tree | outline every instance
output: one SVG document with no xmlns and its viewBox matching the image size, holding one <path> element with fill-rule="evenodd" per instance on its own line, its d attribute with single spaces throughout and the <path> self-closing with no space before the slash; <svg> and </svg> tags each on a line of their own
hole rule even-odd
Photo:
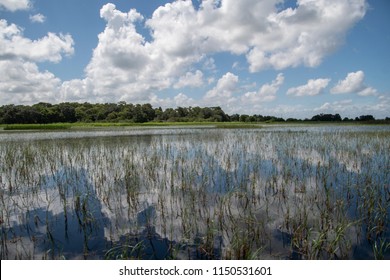
<svg viewBox="0 0 390 280">
<path fill-rule="evenodd" d="M 145 117 L 146 121 L 150 121 L 154 120 L 156 116 L 155 111 L 152 106 L 151 104 L 147 103 L 148 104 L 143 104 L 141 107 L 141 109 Z"/>
<path fill-rule="evenodd" d="M 311 120 L 314 121 L 328 121 L 326 122 L 340 121 L 342 120 L 340 115 L 338 114 L 332 115 L 334 114 L 321 114 L 313 116 Z"/>
<path fill-rule="evenodd" d="M 371 115 L 363 115 L 359 117 L 359 121 L 375 121 L 375 118 Z"/>
<path fill-rule="evenodd" d="M 241 115 L 240 116 L 239 121 L 242 122 L 249 122 L 249 115 L 243 114 Z"/>
<path fill-rule="evenodd" d="M 240 115 L 238 114 L 234 114 L 230 116 L 230 120 L 233 121 L 235 121 L 236 122 L 240 120 Z"/>
</svg>

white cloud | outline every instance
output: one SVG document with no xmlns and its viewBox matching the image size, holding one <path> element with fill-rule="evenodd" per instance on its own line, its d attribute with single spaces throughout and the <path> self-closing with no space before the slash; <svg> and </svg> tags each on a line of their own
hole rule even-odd
<svg viewBox="0 0 390 280">
<path fill-rule="evenodd" d="M 105 19 L 107 21 L 109 29 L 118 30 L 124 25 L 128 22 L 132 23 L 141 20 L 143 20 L 143 16 L 136 11 L 137 10 L 131 9 L 128 13 L 124 13 L 118 10 L 117 10 L 115 5 L 111 3 L 108 3 L 101 8 L 100 13 L 101 18 Z"/>
<path fill-rule="evenodd" d="M 210 57 L 211 58 L 206 59 L 206 60 L 203 65 L 203 69 L 206 70 L 213 72 L 215 72 L 217 67 L 216 66 L 215 61 L 214 59 Z"/>
<path fill-rule="evenodd" d="M 168 88 L 199 87 L 208 79 L 201 76 L 201 71 L 193 68 L 202 63 L 203 70 L 213 72 L 216 67 L 212 55 L 219 52 L 228 52 L 238 55 L 245 55 L 249 64 L 249 70 L 253 72 L 262 70 L 269 67 L 279 69 L 301 65 L 317 66 L 323 58 L 342 44 L 345 33 L 364 16 L 366 9 L 365 0 L 349 1 L 323 0 L 319 1 L 299 0 L 296 8 L 281 10 L 277 7 L 281 0 L 260 1 L 256 0 L 206 0 L 201 2 L 199 9 L 195 9 L 191 1 L 176 1 L 157 8 L 148 20 L 133 9 L 126 13 L 118 10 L 114 4 L 108 3 L 101 8 L 100 15 L 106 22 L 105 30 L 98 35 L 99 40 L 90 62 L 84 71 L 91 86 L 82 87 L 91 92 L 80 95 L 91 95 L 113 101 L 122 100 L 133 102 L 147 101 L 157 92 Z M 204 96 L 208 100 L 220 98 L 233 91 L 218 91 L 215 87 Z M 144 27 L 149 29 L 151 38 L 148 42 L 137 30 L 136 21 L 145 23 Z M 275 95 L 269 94 L 262 98 L 272 99 Z M 67 83 L 68 87 L 79 82 Z M 259 92 L 252 95 L 263 94 Z"/>
<path fill-rule="evenodd" d="M 31 0 L 0 0 L 0 8 L 2 7 L 8 10 L 13 12 L 19 10 L 26 10 L 30 9 L 32 5 L 30 1 Z"/>
<path fill-rule="evenodd" d="M 300 86 L 288 89 L 287 94 L 287 95 L 291 95 L 299 97 L 306 96 L 312 96 L 319 95 L 328 85 L 330 81 L 330 79 L 311 79 L 309 80 L 308 80 L 307 84 Z"/>
<path fill-rule="evenodd" d="M 305 0 L 297 1 L 297 7 L 278 11 L 268 11 L 268 16 L 260 19 L 268 29 L 258 31 L 252 42 L 250 51 L 247 55 L 248 62 L 250 63 L 250 70 L 253 72 L 268 68 L 282 69 L 302 65 L 313 67 L 317 66 L 322 62 L 323 58 L 333 52 L 343 43 L 346 32 L 358 21 L 364 17 L 367 6 L 364 0 L 354 1 L 323 0 L 319 1 Z"/>
<path fill-rule="evenodd" d="M 331 93 L 336 94 L 351 93 L 361 91 L 363 88 L 364 76 L 364 72 L 362 71 L 359 71 L 355 72 L 349 73 L 345 79 L 338 82 L 336 86 L 331 89 Z"/>
<path fill-rule="evenodd" d="M 152 94 L 150 98 L 149 103 L 157 107 L 161 106 L 165 108 L 186 107 L 195 106 L 199 106 L 197 102 L 197 101 L 192 98 L 189 97 L 183 93 L 179 93 L 178 95 L 174 96 L 174 98 L 159 98 L 156 94 Z"/>
<path fill-rule="evenodd" d="M 31 14 L 29 18 L 31 22 L 36 23 L 41 23 L 45 22 L 46 18 L 45 16 L 39 13 L 38 14 L 32 15 Z"/>
<path fill-rule="evenodd" d="M 351 99 L 344 100 L 331 102 L 326 102 L 320 106 L 313 109 L 313 114 L 324 113 L 339 113 L 343 118 L 346 117 L 353 118 L 358 117 L 362 115 L 370 115 L 375 114 L 376 118 L 384 118 L 389 116 L 390 108 L 390 98 L 387 96 L 379 96 L 378 100 L 374 100 L 370 102 L 365 102 L 359 103 L 358 101 Z"/>
<path fill-rule="evenodd" d="M 379 112 L 381 113 L 381 117 L 385 118 L 386 117 L 390 117 L 390 96 L 389 94 L 387 95 L 382 95 L 378 97 L 379 101 L 380 102 L 376 105 L 375 112 Z"/>
<path fill-rule="evenodd" d="M 175 89 L 186 87 L 201 87 L 203 84 L 203 73 L 199 70 L 198 69 L 195 73 L 189 72 L 187 72 L 184 76 L 180 77 L 178 81 L 174 86 Z"/>
<path fill-rule="evenodd" d="M 353 104 L 353 100 L 351 99 L 347 99 L 349 100 L 345 100 L 330 102 L 326 102 L 319 107 L 315 108 L 314 107 L 314 112 L 329 112 L 329 111 L 338 113 L 341 112 L 345 111 L 346 108 L 352 106 Z"/>
<path fill-rule="evenodd" d="M 87 78 L 82 80 L 78 79 L 63 82 L 60 88 L 60 100 L 63 101 L 67 101 L 88 102 L 93 100 L 97 97 L 92 94 L 93 92 L 92 87 L 93 89 L 93 84 L 91 80 Z"/>
<path fill-rule="evenodd" d="M 47 71 L 40 71 L 36 63 L 45 61 L 54 62 L 62 61 L 63 55 L 71 55 L 73 52 L 73 38 L 69 35 L 58 35 L 51 33 L 44 37 L 36 40 L 32 40 L 23 36 L 21 28 L 14 24 L 9 24 L 4 20 L 0 20 L 0 92 L 2 93 L 0 97 L 0 103 L 4 104 L 15 103 L 34 103 L 44 100 L 48 102 L 57 102 L 59 99 L 59 90 L 61 85 L 61 81 L 54 74 Z"/>
<path fill-rule="evenodd" d="M 141 35 L 137 33 L 134 25 L 135 21 L 142 20 L 142 16 L 133 9 L 127 13 L 119 12 L 113 4 L 106 4 L 101 9 L 100 13 L 101 17 L 107 21 L 106 29 L 98 35 L 99 41 L 97 47 L 94 49 L 92 58 L 85 70 L 86 74 L 86 80 L 90 81 L 91 86 L 83 88 L 91 92 L 83 93 L 79 93 L 82 95 L 94 95 L 93 98 L 101 97 L 106 98 L 110 101 L 136 99 L 138 95 L 148 91 L 152 87 L 163 88 L 164 81 L 163 77 L 160 81 L 153 80 L 153 75 L 147 76 L 147 71 L 157 71 L 157 69 L 150 69 L 152 60 L 144 39 Z M 73 85 L 69 82 L 68 86 Z"/>
<path fill-rule="evenodd" d="M 280 0 L 261 1 L 255 0 L 221 0 L 217 6 L 215 1 L 203 1 L 199 10 L 195 10 L 191 1 L 177 1 L 166 5 L 156 10 L 152 18 L 147 21 L 147 26 L 151 28 L 153 37 L 163 51 L 172 55 L 184 57 L 196 56 L 206 53 L 221 52 L 226 51 L 235 54 L 246 54 L 252 72 L 268 68 L 282 69 L 303 64 L 310 67 L 318 66 L 324 57 L 337 49 L 343 42 L 346 32 L 358 21 L 364 17 L 367 8 L 364 0 L 350 1 L 327 0 L 317 1 L 302 0 L 297 2 L 297 7 L 279 11 L 276 7 Z"/>
<path fill-rule="evenodd" d="M 176 106 L 183 106 L 185 107 L 194 106 L 196 105 L 196 101 L 192 98 L 191 98 L 186 95 L 182 93 L 180 93 L 174 97 L 174 99 Z"/>
<path fill-rule="evenodd" d="M 359 71 L 355 72 L 350 72 L 344 80 L 341 80 L 329 91 L 333 94 L 338 94 L 357 93 L 358 95 L 365 96 L 370 96 L 377 95 L 377 90 L 364 84 L 364 81 L 365 75 L 363 71 Z"/>
<path fill-rule="evenodd" d="M 151 18 L 146 19 L 134 9 L 124 12 L 118 10 L 114 4 L 109 3 L 103 6 L 100 11 L 101 18 L 106 21 L 106 27 L 98 36 L 98 43 L 93 52 L 92 58 L 85 70 L 85 78 L 64 82 L 60 90 L 62 98 L 66 100 L 88 100 L 110 102 L 121 100 L 133 102 L 147 102 L 155 97 L 157 92 L 168 88 L 201 87 L 205 81 L 214 82 L 213 77 L 204 77 L 204 73 L 194 67 L 198 64 L 204 72 L 214 72 L 216 68 L 212 55 L 221 52 L 227 52 L 237 55 L 244 55 L 247 59 L 250 71 L 254 72 L 269 68 L 281 69 L 303 65 L 311 67 L 319 65 L 325 56 L 337 49 L 343 42 L 346 33 L 357 22 L 363 18 L 367 8 L 364 0 L 349 1 L 327 0 L 298 0 L 295 8 L 280 9 L 281 0 L 260 1 L 256 0 L 203 0 L 197 10 L 190 0 L 168 3 L 155 10 Z M 46 61 L 57 62 L 61 61 L 64 55 L 70 55 L 74 52 L 72 36 L 49 33 L 45 36 L 33 41 L 23 36 L 21 27 L 0 20 L 0 59 L 9 61 L 17 59 L 24 63 L 34 63 Z M 238 76 L 228 72 L 218 81 L 216 86 L 203 97 L 202 102 L 232 103 L 238 100 L 233 94 L 237 92 Z M 264 85 L 256 92 L 248 92 L 243 98 L 247 100 L 269 101 L 275 99 L 276 93 L 283 82 L 283 75 L 279 74 L 275 81 Z M 25 9 L 31 6 L 28 0 L 11 1 L 0 0 L 0 5 L 10 10 Z M 144 27 L 149 29 L 151 38 L 148 42 L 137 30 L 136 23 L 144 23 Z M 32 21 L 42 22 L 44 18 L 41 14 L 31 16 Z M 373 93 L 373 89 L 366 87 L 360 94 L 368 95 Z M 184 102 L 185 95 L 178 95 L 177 100 Z"/>
<path fill-rule="evenodd" d="M 153 95 L 157 91 L 175 86 L 177 88 L 188 86 L 196 87 L 202 84 L 202 71 L 189 72 L 189 67 L 195 62 L 199 61 L 200 57 L 194 60 L 190 57 L 170 53 L 162 40 L 156 39 L 151 42 L 146 42 L 145 38 L 137 32 L 135 25 L 136 21 L 142 21 L 143 17 L 134 8 L 127 13 L 117 10 L 114 4 L 108 3 L 101 8 L 100 15 L 107 22 L 105 30 L 98 35 L 99 41 L 97 46 L 94 50 L 93 56 L 85 71 L 86 77 L 90 82 L 91 86 L 84 88 L 92 92 L 80 95 L 94 95 L 95 99 L 99 97 L 106 98 L 110 101 L 124 100 L 134 102 L 147 102 Z M 72 92 L 69 87 L 66 92 Z M 71 86 L 72 82 L 66 85 Z"/>
<path fill-rule="evenodd" d="M 276 78 L 275 80 L 268 84 L 263 84 L 257 92 L 248 92 L 243 95 L 241 99 L 244 103 L 252 103 L 267 102 L 272 101 L 276 99 L 276 94 L 283 83 L 284 81 L 284 75 L 281 73 L 279 73 Z"/>
<path fill-rule="evenodd" d="M 31 104 L 44 100 L 47 102 L 57 102 L 58 100 L 55 94 L 58 90 L 61 83 L 60 79 L 56 78 L 55 75 L 47 71 L 43 72 L 40 72 L 36 64 L 31 62 L 25 62 L 18 60 L 0 60 L 0 93 L 1 91 L 0 100 L 0 104 L 18 104 L 22 103 Z"/>
<path fill-rule="evenodd" d="M 74 52 L 73 46 L 74 42 L 70 35 L 62 35 L 64 34 L 57 35 L 53 33 L 48 33 L 45 37 L 35 40 L 34 41 L 23 36 L 22 29 L 14 24 L 8 25 L 7 21 L 0 19 L 0 58 L 7 59 L 21 59 L 29 61 L 41 62 L 43 61 L 58 62 L 62 60 L 63 54 L 70 55 Z"/>
<path fill-rule="evenodd" d="M 235 75 L 229 72 L 222 77 L 218 80 L 217 84 L 214 88 L 207 92 L 205 96 L 204 95 L 204 99 L 209 100 L 213 100 L 217 101 L 217 100 L 224 103 L 229 100 L 237 89 L 237 85 L 239 80 L 238 76 Z"/>
</svg>

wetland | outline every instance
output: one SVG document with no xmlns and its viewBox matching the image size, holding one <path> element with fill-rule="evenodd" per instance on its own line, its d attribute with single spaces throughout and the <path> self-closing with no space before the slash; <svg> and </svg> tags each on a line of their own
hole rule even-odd
<svg viewBox="0 0 390 280">
<path fill-rule="evenodd" d="M 51 131 L 0 131 L 0 187 L 1 259 L 390 259 L 390 126 L 386 125 L 274 125 L 229 128 L 205 126 L 153 127 L 106 127 L 90 129 L 71 129 Z"/>
</svg>

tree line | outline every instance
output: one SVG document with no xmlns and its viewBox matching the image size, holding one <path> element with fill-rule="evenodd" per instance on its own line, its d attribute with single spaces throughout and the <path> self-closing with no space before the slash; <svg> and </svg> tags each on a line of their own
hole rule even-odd
<svg viewBox="0 0 390 280">
<path fill-rule="evenodd" d="M 0 106 L 0 124 L 38 124 L 86 122 L 125 122 L 142 123 L 154 121 L 157 122 L 293 122 L 308 121 L 345 122 L 349 121 L 384 122 L 390 122 L 390 117 L 383 120 L 377 120 L 371 115 L 363 115 L 354 119 L 345 118 L 343 120 L 339 114 L 320 114 L 304 120 L 292 118 L 284 119 L 279 117 L 258 115 L 236 114 L 229 115 L 224 112 L 221 107 L 182 107 L 161 109 L 161 107 L 155 108 L 150 104 L 133 104 L 124 102 L 114 103 L 82 103 L 70 102 L 55 104 L 41 102 L 33 105 L 6 105 Z"/>
</svg>

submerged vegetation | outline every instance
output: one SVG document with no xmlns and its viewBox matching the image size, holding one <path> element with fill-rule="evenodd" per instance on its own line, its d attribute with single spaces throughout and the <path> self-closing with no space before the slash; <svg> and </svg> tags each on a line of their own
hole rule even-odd
<svg viewBox="0 0 390 280">
<path fill-rule="evenodd" d="M 97 131 L 0 133 L 0 151 L 1 259 L 257 259 L 390 259 L 390 156 L 390 131 L 388 126 L 318 126 L 288 128 L 278 126 L 261 128 L 233 129 L 180 127 L 176 128 L 123 128 L 119 130 L 106 129 Z"/>
</svg>

